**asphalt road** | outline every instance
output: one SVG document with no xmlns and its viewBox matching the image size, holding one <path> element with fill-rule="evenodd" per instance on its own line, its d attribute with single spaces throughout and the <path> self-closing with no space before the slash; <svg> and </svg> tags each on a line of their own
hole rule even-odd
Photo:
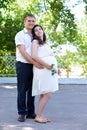
<svg viewBox="0 0 87 130">
<path fill-rule="evenodd" d="M 17 121 L 17 116 L 18 118 L 17 111 L 16 97 L 17 98 L 16 84 L 2 84 L 4 85 L 0 85 L 0 130 L 87 130 L 87 85 L 78 85 L 67 84 L 65 85 L 63 84 L 59 85 L 59 91 L 58 91 L 55 93 L 53 95 L 51 99 L 48 103 L 45 109 L 44 114 L 52 120 L 52 122 L 44 124 L 37 123 L 32 119 L 28 119 L 24 122 L 22 123 Z M 36 110 L 37 108 L 38 96 L 37 96 L 35 102 L 36 106 Z"/>
</svg>

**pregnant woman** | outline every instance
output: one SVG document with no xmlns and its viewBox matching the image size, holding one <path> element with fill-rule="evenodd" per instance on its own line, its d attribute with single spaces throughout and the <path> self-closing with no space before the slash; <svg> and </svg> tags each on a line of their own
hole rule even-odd
<svg viewBox="0 0 87 130">
<path fill-rule="evenodd" d="M 40 123 L 45 123 L 50 121 L 51 120 L 43 116 L 43 111 L 46 105 L 46 104 L 50 98 L 51 97 L 51 93 L 57 91 L 58 89 L 58 71 L 57 62 L 55 57 L 53 53 L 51 48 L 50 47 L 47 43 L 46 40 L 46 36 L 44 31 L 42 27 L 43 26 L 37 25 L 35 25 L 32 30 L 33 39 L 32 42 L 32 47 L 31 51 L 32 49 L 31 55 L 32 53 L 32 58 L 40 64 L 43 65 L 43 69 L 39 69 L 34 66 L 33 68 L 33 72 L 34 76 L 33 79 L 32 96 L 40 95 L 38 105 L 37 115 L 35 119 L 33 120 Z"/>
</svg>

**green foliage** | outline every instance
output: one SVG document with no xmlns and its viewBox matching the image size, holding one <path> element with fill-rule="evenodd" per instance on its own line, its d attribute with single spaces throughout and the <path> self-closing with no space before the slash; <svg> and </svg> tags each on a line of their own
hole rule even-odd
<svg viewBox="0 0 87 130">
<path fill-rule="evenodd" d="M 14 0 L 0 0 L 0 8 L 7 8 L 8 3 L 12 2 Z"/>
<path fill-rule="evenodd" d="M 84 70 L 83 74 L 83 76 L 84 74 L 87 79 L 87 57 L 85 61 L 84 59 L 83 66 L 83 72 Z"/>
<path fill-rule="evenodd" d="M 15 57 L 11 55 L 11 54 L 6 51 L 1 51 L 0 56 L 0 77 L 2 77 L 6 75 L 6 76 L 10 74 L 10 75 L 14 74 L 12 75 L 16 75 L 15 68 Z"/>
<path fill-rule="evenodd" d="M 58 63 L 58 68 L 59 68 L 66 71 L 66 73 L 69 72 L 71 72 L 71 66 L 74 66 L 79 65 L 83 67 L 83 73 L 81 75 L 85 77 L 87 77 L 87 56 L 85 61 L 84 59 L 84 54 L 82 53 L 77 52 L 75 53 L 69 52 L 65 55 L 60 55 L 58 56 L 57 54 L 56 58 Z"/>
<path fill-rule="evenodd" d="M 0 3 L 2 7 L 3 7 L 3 4 L 5 4 L 4 2 L 8 3 L 6 5 L 6 8 L 3 8 L 0 10 L 0 24 L 1 22 L 0 29 L 0 50 L 5 50 L 3 49 L 10 51 L 15 52 L 15 47 L 14 38 L 16 33 L 22 29 L 23 29 L 24 25 L 23 20 L 25 19 L 23 19 L 25 14 L 28 13 L 34 13 L 36 14 L 39 10 L 36 6 L 38 3 L 38 0 L 36 5 L 35 3 L 35 5 L 36 8 L 34 10 L 34 6 L 32 6 L 32 1 L 33 1 L 34 4 L 34 1 L 35 0 L 30 1 L 26 0 L 26 2 L 23 0 L 19 1 L 21 0 L 16 0 L 12 1 L 3 1 L 3 3 Z M 32 10 L 34 11 L 31 11 Z"/>
<path fill-rule="evenodd" d="M 53 37 L 50 39 L 54 40 L 54 36 L 57 41 L 57 43 L 58 43 L 62 44 L 60 43 L 65 41 L 66 43 L 67 41 L 72 42 L 76 40 L 76 37 L 75 36 L 77 32 L 76 27 L 77 27 L 74 21 L 74 16 L 75 15 L 71 14 L 70 10 L 66 7 L 65 7 L 63 3 L 56 0 L 50 3 L 51 7 L 52 16 L 53 18 L 51 22 L 51 23 L 53 27 L 53 31 L 50 36 Z M 61 23 L 62 29 L 61 33 L 56 31 L 57 28 L 59 23 Z M 64 39 L 62 40 L 59 39 Z M 56 38 L 57 36 L 57 40 Z"/>
<path fill-rule="evenodd" d="M 61 1 L 55 0 L 40 0 L 34 1 L 36 0 L 0 0 L 0 55 L 4 55 L 2 54 L 2 50 L 5 52 L 11 51 L 10 52 L 15 52 L 15 47 L 14 38 L 16 33 L 21 30 L 24 26 L 23 19 L 26 13 L 34 13 L 37 19 L 37 23 L 43 26 L 50 42 L 52 43 L 52 47 L 56 47 L 55 48 L 60 44 L 66 43 L 67 41 L 77 46 L 79 51 L 82 52 L 86 52 L 87 50 L 87 33 L 86 28 L 87 24 L 87 20 L 84 20 L 85 24 L 85 28 L 84 29 L 81 25 L 78 29 L 78 27 L 73 14 L 72 14 L 70 10 L 65 4 L 66 1 L 64 0 L 59 0 Z M 81 63 L 83 63 L 85 68 L 87 64 L 85 62 L 87 61 L 85 53 L 84 56 L 82 53 L 83 62 L 80 56 L 79 60 L 80 59 L 81 59 Z M 59 63 L 61 63 L 61 66 L 66 68 L 65 64 L 66 64 L 64 60 L 67 57 L 62 57 L 62 59 L 60 59 Z M 3 67 L 4 66 L 6 69 L 5 62 L 5 61 L 1 59 L 0 61 Z M 72 62 L 77 62 L 73 60 L 73 55 L 72 58 Z M 86 4 L 87 2 L 86 0 L 83 0 Z M 79 2 L 75 4 L 79 4 L 80 0 L 77 1 Z M 59 27 L 62 29 L 58 30 L 58 28 Z M 12 55 L 16 55 L 13 53 L 12 53 Z M 1 70 L 2 72 L 2 68 L 1 66 Z M 84 24 L 83 22 L 82 24 Z M 87 69 L 83 69 L 85 70 Z M 87 71 L 83 71 L 85 72 Z M 85 33 L 82 33 L 83 32 Z"/>
<path fill-rule="evenodd" d="M 1 3 L 1 6 L 6 3 L 6 8 L 2 11 L 1 9 L 0 14 L 0 19 L 1 23 L 0 28 L 1 29 L 0 34 L 0 50 L 3 49 L 5 49 L 11 51 L 15 51 L 15 49 L 14 38 L 16 33 L 23 28 L 23 19 L 24 15 L 28 12 L 35 14 L 36 14 L 37 19 L 37 23 L 39 23 L 43 25 L 46 30 L 47 34 L 53 43 L 55 47 L 59 44 L 63 43 L 67 41 L 73 42 L 75 39 L 76 30 L 76 26 L 74 22 L 74 17 L 71 13 L 69 9 L 68 9 L 64 6 L 63 2 L 55 0 L 53 1 L 50 0 L 50 1 L 37 0 L 36 2 L 33 0 L 25 0 L 27 1 L 21 0 L 15 0 L 11 1 L 7 0 L 8 1 L 3 1 L 3 3 Z M 62 24 L 63 31 L 61 32 L 57 32 L 56 30 L 60 21 Z M 33 3 L 35 4 L 32 4 Z M 40 12 L 42 13 L 39 13 Z"/>
</svg>

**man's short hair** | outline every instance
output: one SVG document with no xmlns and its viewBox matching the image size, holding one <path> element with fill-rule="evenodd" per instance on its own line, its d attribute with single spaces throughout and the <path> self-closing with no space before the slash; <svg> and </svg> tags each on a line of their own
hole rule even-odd
<svg viewBox="0 0 87 130">
<path fill-rule="evenodd" d="M 24 18 L 24 20 L 28 17 L 34 17 L 36 20 L 36 17 L 32 14 L 26 14 Z"/>
</svg>

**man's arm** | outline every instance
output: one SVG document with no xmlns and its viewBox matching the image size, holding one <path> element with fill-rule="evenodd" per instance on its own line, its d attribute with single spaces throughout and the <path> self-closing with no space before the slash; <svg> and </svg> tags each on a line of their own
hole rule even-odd
<svg viewBox="0 0 87 130">
<path fill-rule="evenodd" d="M 33 64 L 38 68 L 43 68 L 43 66 L 39 64 L 39 63 L 32 59 L 31 55 L 30 57 L 29 55 L 25 50 L 25 49 L 24 45 L 17 45 L 17 47 L 19 50 L 21 54 L 29 63 Z"/>
</svg>

